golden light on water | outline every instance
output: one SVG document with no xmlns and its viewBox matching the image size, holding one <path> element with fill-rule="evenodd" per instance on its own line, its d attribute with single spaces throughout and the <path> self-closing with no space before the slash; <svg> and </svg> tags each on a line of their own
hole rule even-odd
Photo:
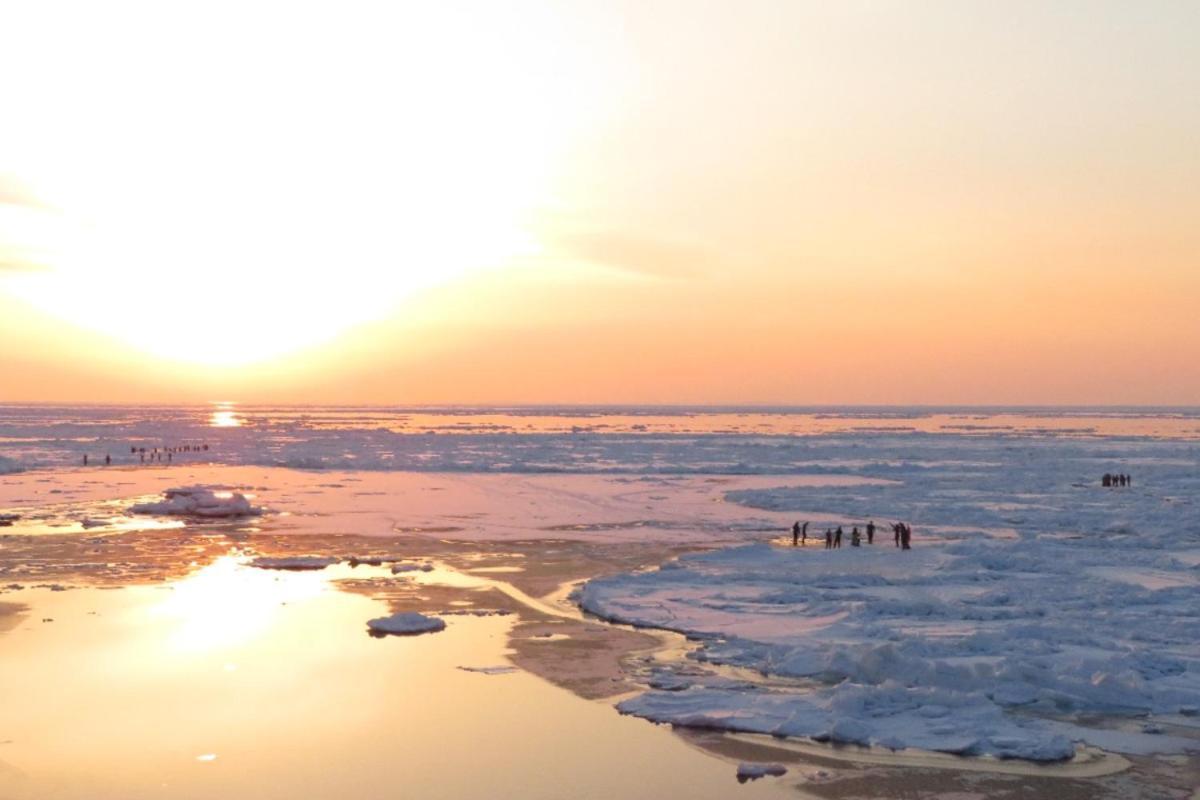
<svg viewBox="0 0 1200 800">
<path fill-rule="evenodd" d="M 188 577 L 173 584 L 169 596 L 148 612 L 152 618 L 170 621 L 172 628 L 166 643 L 173 651 L 190 653 L 228 648 L 250 641 L 268 629 L 285 605 L 314 597 L 322 592 L 327 580 L 318 573 L 290 573 L 282 577 L 274 571 L 248 569 L 232 556 L 226 556 Z"/>
<path fill-rule="evenodd" d="M 240 427 L 243 421 L 236 414 L 232 403 L 221 402 L 216 404 L 216 408 L 212 411 L 209 420 L 209 426 L 221 428 Z"/>
</svg>

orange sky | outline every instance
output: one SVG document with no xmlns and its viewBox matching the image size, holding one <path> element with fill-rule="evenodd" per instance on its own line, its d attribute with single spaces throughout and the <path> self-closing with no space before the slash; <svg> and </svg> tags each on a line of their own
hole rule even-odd
<svg viewBox="0 0 1200 800">
<path fill-rule="evenodd" d="M 0 400 L 184 401 L 217 399 L 367 403 L 1200 403 L 1200 48 L 1200 7 L 1190 3 L 804 3 L 772 3 L 385 4 L 170 4 L 7 4 L 0 15 Z"/>
</svg>

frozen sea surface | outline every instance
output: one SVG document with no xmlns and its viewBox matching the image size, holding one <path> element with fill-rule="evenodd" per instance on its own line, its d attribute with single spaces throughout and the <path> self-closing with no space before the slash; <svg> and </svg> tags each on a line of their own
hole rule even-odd
<svg viewBox="0 0 1200 800">
<path fill-rule="evenodd" d="M 728 524 L 733 515 L 812 520 L 810 535 L 829 525 L 904 520 L 915 527 L 915 550 L 898 553 L 885 526 L 872 546 L 835 551 L 750 544 L 683 558 L 656 571 L 594 579 L 580 593 L 585 609 L 612 620 L 682 631 L 701 641 L 691 664 L 664 667 L 649 692 L 621 704 L 624 711 L 664 722 L 828 740 L 1048 760 L 1068 757 L 1078 741 L 1127 752 L 1172 752 L 1196 740 L 1181 738 L 1200 710 L 1200 409 L 393 409 L 241 408 L 227 406 L 187 408 L 68 408 L 0 406 L 0 472 L 79 465 L 86 453 L 94 465 L 109 454 L 117 466 L 141 465 L 144 447 L 157 467 L 167 447 L 174 467 L 192 463 L 435 473 L 568 473 L 647 483 L 598 512 L 593 495 L 568 495 L 570 514 L 545 514 L 540 494 L 517 509 L 499 530 L 519 535 L 596 537 L 617 525 L 627 536 L 702 539 L 699 523 L 676 524 L 681 494 L 669 476 L 758 475 L 714 502 L 706 496 L 686 520 L 718 519 L 722 541 L 747 542 L 765 538 L 760 525 Z M 1104 489 L 1099 477 L 1108 471 L 1132 474 L 1131 488 Z M 1127 726 L 1096 728 L 1096 718 L 1130 720 Z M 771 676 L 756 681 L 733 667 Z M 352 496 L 342 483 L 329 496 Z"/>
<path fill-rule="evenodd" d="M 885 524 L 871 546 L 830 550 L 756 544 L 687 556 L 656 571 L 592 579 L 580 593 L 584 609 L 610 620 L 683 632 L 701 641 L 693 657 L 703 663 L 739 666 L 794 682 L 784 686 L 706 676 L 651 682 L 663 687 L 622 703 L 621 710 L 663 722 L 856 743 L 1047 760 L 1069 757 L 1077 740 L 1128 753 L 1185 750 L 1197 740 L 1148 732 L 1089 728 L 1081 719 L 1162 716 L 1188 721 L 1200 711 L 1200 571 L 1195 554 L 1200 543 L 1200 453 L 1194 443 L 1119 439 L 979 440 L 934 443 L 922 437 L 904 448 L 867 441 L 877 460 L 862 472 L 891 482 L 843 486 L 786 485 L 728 492 L 728 501 L 814 520 L 820 527 L 905 520 L 915 527 L 914 550 L 898 551 Z M 1109 490 L 1098 485 L 1104 471 L 1133 473 L 1133 487 Z"/>
<path fill-rule="evenodd" d="M 169 447 L 171 463 L 213 463 L 306 468 L 439 471 L 707 473 L 850 472 L 886 466 L 895 472 L 945 464 L 945 441 L 965 446 L 954 459 L 962 465 L 990 465 L 995 446 L 1023 449 L 1029 443 L 1072 441 L 1100 459 L 1107 441 L 1200 441 L 1200 409 L 815 408 L 707 408 L 619 407 L 445 408 L 245 407 L 224 404 L 184 407 L 139 407 L 25 406 L 0 404 L 0 473 L 26 468 L 79 465 L 86 453 L 94 466 L 109 455 L 115 464 L 165 463 Z M 1172 453 L 1155 448 L 1138 455 L 1159 464 Z"/>
</svg>

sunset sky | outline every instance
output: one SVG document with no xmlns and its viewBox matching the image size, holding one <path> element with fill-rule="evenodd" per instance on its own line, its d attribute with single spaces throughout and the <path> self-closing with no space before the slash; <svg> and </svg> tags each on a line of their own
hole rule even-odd
<svg viewBox="0 0 1200 800">
<path fill-rule="evenodd" d="M 383 403 L 1200 403 L 1200 3 L 1194 2 L 639 2 L 451 3 L 3 3 L 0 21 L 0 401 L 203 401 Z"/>
</svg>

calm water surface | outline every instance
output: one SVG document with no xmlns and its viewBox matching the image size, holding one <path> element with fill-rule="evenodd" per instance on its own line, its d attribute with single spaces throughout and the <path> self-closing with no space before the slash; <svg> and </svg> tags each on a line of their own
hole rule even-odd
<svg viewBox="0 0 1200 800">
<path fill-rule="evenodd" d="M 0 639 L 0 798 L 327 798 L 331 797 L 512 798 L 705 798 L 799 796 L 787 783 L 771 779 L 738 786 L 732 764 L 697 750 L 664 728 L 618 715 L 608 702 L 588 702 L 524 672 L 490 675 L 457 669 L 505 664 L 506 618 L 450 617 L 444 633 L 408 638 L 367 636 L 365 620 L 388 612 L 381 602 L 338 590 L 329 580 L 339 572 L 287 573 L 250 569 L 226 557 L 175 583 L 118 589 L 26 590 L 3 595 L 30 608 Z"/>
</svg>

